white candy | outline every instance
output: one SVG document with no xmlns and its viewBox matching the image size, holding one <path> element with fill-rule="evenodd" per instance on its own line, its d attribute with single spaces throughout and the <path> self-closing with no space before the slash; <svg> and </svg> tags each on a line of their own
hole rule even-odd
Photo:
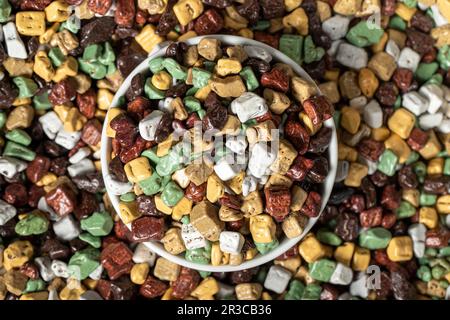
<svg viewBox="0 0 450 320">
<path fill-rule="evenodd" d="M 257 58 L 262 60 L 268 63 L 272 60 L 272 55 L 265 49 L 261 47 L 252 45 L 247 45 L 243 47 L 248 56 L 252 58 Z"/>
<path fill-rule="evenodd" d="M 417 116 L 418 116 L 423 113 L 428 109 L 428 100 L 417 92 L 416 91 L 412 91 L 403 95 L 402 103 L 404 107 L 411 111 L 413 113 Z"/>
<path fill-rule="evenodd" d="M 62 122 L 58 116 L 54 111 L 50 111 L 45 114 L 39 118 L 39 121 L 42 126 L 44 132 L 50 140 L 51 139 L 55 139 L 57 133 L 61 130 L 63 126 Z"/>
<path fill-rule="evenodd" d="M 413 241 L 420 241 L 424 242 L 426 239 L 426 233 L 427 229 L 424 224 L 420 223 L 419 223 L 411 225 L 408 229 L 408 234 L 409 234 Z"/>
<path fill-rule="evenodd" d="M 386 53 L 387 53 L 392 56 L 395 60 L 396 61 L 398 61 L 400 56 L 400 50 L 398 46 L 395 41 L 391 40 L 389 40 L 386 45 L 385 49 Z"/>
<path fill-rule="evenodd" d="M 335 181 L 338 182 L 345 180 L 348 175 L 349 169 L 349 162 L 347 161 L 340 161 L 342 160 L 338 161 L 337 170 Z"/>
<path fill-rule="evenodd" d="M 334 57 L 336 54 L 339 47 L 343 42 L 344 44 L 344 40 L 340 39 L 341 40 L 336 40 L 332 42 L 330 47 L 327 51 L 327 54 L 332 57 Z"/>
<path fill-rule="evenodd" d="M 450 228 L 450 215 L 446 215 L 445 222 L 447 227 Z"/>
<path fill-rule="evenodd" d="M 450 300 L 450 285 L 448 288 L 447 286 L 445 298 L 446 300 Z"/>
<path fill-rule="evenodd" d="M 129 182 L 122 182 L 117 180 L 112 177 L 113 176 L 108 174 L 103 176 L 105 185 L 106 185 L 112 194 L 117 195 L 119 196 L 129 192 L 133 189 L 133 184 Z"/>
<path fill-rule="evenodd" d="M 256 178 L 262 178 L 263 176 L 268 174 L 269 169 L 270 165 L 274 162 L 277 156 L 277 151 L 273 150 L 266 142 L 257 142 L 252 148 L 250 153 L 250 157 L 248 165 L 248 172 Z"/>
<path fill-rule="evenodd" d="M 361 95 L 350 100 L 349 103 L 350 106 L 353 107 L 357 108 L 360 113 L 362 114 L 364 105 L 367 105 L 367 99 L 365 96 Z"/>
<path fill-rule="evenodd" d="M 68 270 L 68 266 L 65 262 L 58 260 L 53 260 L 51 263 L 51 269 L 56 277 L 68 278 L 70 275 Z"/>
<path fill-rule="evenodd" d="M 48 204 L 46 201 L 44 196 L 39 199 L 37 207 L 40 210 L 49 214 L 49 217 L 51 221 L 57 221 L 61 218 L 55 212 Z"/>
<path fill-rule="evenodd" d="M 421 59 L 419 54 L 410 48 L 409 47 L 405 47 L 401 50 L 399 58 L 397 62 L 399 67 L 404 68 L 410 69 L 411 71 L 415 72 Z"/>
<path fill-rule="evenodd" d="M 351 295 L 356 296 L 358 296 L 364 299 L 368 297 L 369 290 L 367 284 L 367 276 L 366 274 L 361 272 L 359 275 L 357 280 L 353 281 L 350 285 L 350 291 Z"/>
<path fill-rule="evenodd" d="M 161 110 L 156 110 L 152 111 L 152 112 L 139 122 L 139 131 L 142 138 L 149 141 L 153 141 L 155 138 L 155 134 L 159 123 L 161 119 L 164 114 Z"/>
<path fill-rule="evenodd" d="M 81 131 L 75 132 L 68 132 L 63 129 L 61 129 L 57 134 L 55 141 L 57 144 L 69 150 L 74 148 L 77 142 L 80 140 L 81 136 Z"/>
<path fill-rule="evenodd" d="M 75 221 L 72 215 L 67 215 L 58 221 L 53 224 L 53 229 L 57 237 L 65 241 L 69 241 L 74 239 L 78 237 L 80 234 L 80 229 L 78 225 Z"/>
<path fill-rule="evenodd" d="M 103 300 L 103 299 L 100 295 L 100 294 L 93 290 L 88 290 L 81 294 L 79 300 L 90 300 L 94 301 L 99 300 Z"/>
<path fill-rule="evenodd" d="M 48 257 L 37 257 L 39 258 L 35 258 L 34 262 L 35 262 L 39 270 L 41 276 L 44 281 L 48 282 L 54 279 L 55 275 L 51 267 L 52 262 L 51 261 Z"/>
<path fill-rule="evenodd" d="M 346 292 L 342 293 L 340 296 L 339 294 L 338 300 L 353 300 L 353 296 L 348 292 Z"/>
<path fill-rule="evenodd" d="M 14 177 L 18 172 L 22 172 L 26 169 L 28 164 L 25 162 L 12 157 L 7 156 L 1 157 L 0 155 L 0 174 L 10 179 Z"/>
<path fill-rule="evenodd" d="M 231 150 L 233 152 L 239 154 L 244 154 L 248 144 L 245 136 L 241 135 L 237 135 L 239 136 L 233 136 L 227 137 L 227 142 L 226 140 L 225 146 Z"/>
<path fill-rule="evenodd" d="M 3 42 L 4 39 L 3 28 L 0 24 L 0 42 Z"/>
<path fill-rule="evenodd" d="M 254 177 L 247 175 L 244 179 L 242 184 L 242 188 L 243 196 L 245 197 L 250 193 L 256 190 L 258 182 L 257 181 Z"/>
<path fill-rule="evenodd" d="M 272 265 L 269 270 L 265 279 L 264 284 L 264 288 L 265 288 L 279 294 L 283 293 L 286 289 L 289 282 L 292 276 L 291 272 L 280 266 L 276 265 Z"/>
<path fill-rule="evenodd" d="M 440 27 L 448 24 L 449 23 L 450 23 L 441 13 L 438 7 L 439 6 L 435 4 L 431 6 L 432 16 L 433 19 L 436 25 L 436 27 Z"/>
<path fill-rule="evenodd" d="M 219 238 L 220 250 L 223 252 L 232 254 L 236 254 L 240 253 L 244 244 L 245 240 L 241 233 L 237 232 L 227 231 L 222 231 Z"/>
<path fill-rule="evenodd" d="M 174 99 L 175 98 L 168 97 L 164 99 L 159 101 L 158 104 L 158 109 L 164 112 L 173 113 L 173 106 L 172 108 L 171 103 Z"/>
<path fill-rule="evenodd" d="M 339 262 L 338 262 L 336 267 L 330 279 L 330 283 L 338 285 L 348 285 L 352 282 L 353 276 L 353 270 L 345 265 Z"/>
<path fill-rule="evenodd" d="M 101 149 L 98 149 L 98 150 L 94 152 L 93 157 L 95 159 L 99 159 L 97 160 L 101 159 Z"/>
<path fill-rule="evenodd" d="M 8 56 L 12 58 L 23 59 L 27 59 L 28 55 L 24 44 L 18 33 L 14 22 L 10 22 L 3 26 L 3 32 L 7 50 Z"/>
<path fill-rule="evenodd" d="M 93 279 L 94 280 L 100 280 L 103 272 L 104 268 L 102 264 L 100 264 L 96 269 L 89 274 L 89 278 Z"/>
<path fill-rule="evenodd" d="M 134 253 L 132 259 L 134 263 L 147 263 L 151 267 L 155 264 L 156 256 L 156 254 L 152 251 L 143 243 L 139 243 L 136 247 L 134 251 Z"/>
<path fill-rule="evenodd" d="M 447 102 L 450 102 L 450 88 L 449 88 L 445 86 L 440 87 L 443 89 L 444 97 Z"/>
<path fill-rule="evenodd" d="M 339 15 L 336 15 L 324 21 L 322 25 L 322 28 L 325 33 L 327 33 L 331 40 L 337 40 L 343 38 L 344 38 L 347 33 L 349 24 L 350 22 L 350 18 Z"/>
<path fill-rule="evenodd" d="M 419 123 L 420 127 L 424 130 L 428 130 L 435 127 L 440 126 L 441 123 L 443 119 L 443 114 L 439 112 L 439 113 L 430 114 L 428 113 L 424 114 L 419 117 Z"/>
<path fill-rule="evenodd" d="M 233 296 L 235 292 L 235 287 L 221 282 L 218 282 L 219 288 L 219 289 L 218 293 L 214 296 L 218 298 L 217 299 L 221 300 L 225 298 Z"/>
<path fill-rule="evenodd" d="M 383 122 L 383 113 L 381 108 L 379 104 L 376 100 L 371 100 L 365 107 L 364 109 L 363 116 L 365 122 L 369 127 L 374 128 L 379 128 L 382 126 Z"/>
<path fill-rule="evenodd" d="M 17 214 L 17 211 L 15 207 L 2 200 L 0 200 L 0 226 L 3 226 Z"/>
<path fill-rule="evenodd" d="M 207 244 L 206 240 L 200 232 L 190 223 L 188 224 L 183 224 L 181 230 L 181 236 L 185 245 L 186 249 L 191 250 L 193 249 L 204 248 Z"/>
<path fill-rule="evenodd" d="M 67 167 L 67 170 L 70 176 L 70 177 L 74 177 L 89 173 L 90 172 L 94 172 L 96 169 L 94 164 L 92 160 L 86 158 L 82 160 L 75 164 L 73 164 Z"/>
<path fill-rule="evenodd" d="M 88 157 L 91 153 L 91 149 L 88 147 L 82 147 L 73 155 L 69 158 L 69 162 L 73 164 L 77 163 L 82 160 Z"/>
<path fill-rule="evenodd" d="M 444 119 L 440 124 L 437 129 L 438 129 L 438 131 L 445 134 L 450 133 L 450 119 Z"/>
<path fill-rule="evenodd" d="M 218 177 L 223 181 L 227 181 L 238 175 L 243 168 L 242 165 L 236 164 L 230 164 L 227 160 L 226 158 L 223 158 L 218 161 L 216 165 L 214 165 L 214 170 Z"/>
<path fill-rule="evenodd" d="M 52 289 L 50 290 L 49 291 L 48 300 L 51 301 L 61 300 L 59 298 L 59 297 L 58 293 L 56 289 Z"/>
<path fill-rule="evenodd" d="M 0 71 L 0 81 L 3 80 L 5 75 L 4 72 Z M 1 31 L 1 27 L 0 29 Z"/>
<path fill-rule="evenodd" d="M 413 242 L 413 251 L 416 258 L 420 258 L 424 257 L 425 253 L 425 243 L 423 242 L 415 242 L 417 241 Z"/>
<path fill-rule="evenodd" d="M 245 92 L 239 97 L 233 100 L 231 104 L 231 111 L 238 116 L 239 120 L 243 123 L 249 120 L 249 119 L 253 119 L 261 116 L 267 113 L 268 109 L 265 99 L 264 99 L 256 94 L 251 92 Z"/>
<path fill-rule="evenodd" d="M 428 112 L 432 114 L 437 112 L 442 105 L 444 101 L 443 96 L 443 91 L 438 85 L 434 84 L 426 84 L 428 85 L 424 85 L 419 89 L 419 93 L 421 94 L 428 99 L 429 102 L 428 107 Z"/>
<path fill-rule="evenodd" d="M 359 162 L 367 166 L 368 168 L 368 174 L 370 175 L 376 172 L 378 166 L 377 162 L 372 161 L 363 157 L 359 154 L 358 155 L 358 162 Z"/>
<path fill-rule="evenodd" d="M 183 169 L 178 170 L 173 173 L 172 178 L 174 181 L 178 183 L 178 185 L 184 189 L 188 186 L 190 182 L 189 178 L 186 174 L 184 167 Z"/>
<path fill-rule="evenodd" d="M 360 69 L 366 67 L 368 62 L 368 56 L 366 50 L 352 45 L 347 43 L 341 43 L 338 48 L 336 59 L 339 63 L 347 67 L 354 69 Z"/>
</svg>

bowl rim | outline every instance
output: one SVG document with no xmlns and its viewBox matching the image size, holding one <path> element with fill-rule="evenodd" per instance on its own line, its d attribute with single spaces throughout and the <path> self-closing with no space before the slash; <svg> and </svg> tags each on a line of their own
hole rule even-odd
<svg viewBox="0 0 450 320">
<path fill-rule="evenodd" d="M 211 272 L 230 272 L 243 270 L 259 266 L 273 260 L 295 245 L 307 235 L 320 217 L 328 201 L 334 184 L 337 168 L 338 161 L 337 152 L 338 148 L 336 128 L 332 117 L 324 122 L 324 126 L 329 127 L 332 131 L 332 136 L 327 150 L 329 166 L 329 172 L 323 184 L 322 203 L 319 215 L 317 217 L 309 219 L 301 235 L 291 239 L 284 237 L 277 247 L 265 254 L 258 254 L 255 258 L 245 261 L 238 265 L 224 265 L 214 266 L 210 264 L 202 264 L 191 262 L 179 255 L 174 255 L 166 251 L 161 243 L 156 241 L 143 242 L 149 249 L 158 255 L 172 262 L 185 267 L 197 270 Z M 104 120 L 102 131 L 101 146 L 101 164 L 102 174 L 110 174 L 108 164 L 110 160 L 111 150 L 111 138 L 106 136 L 106 132 L 109 113 L 111 109 L 119 106 L 120 99 L 124 96 L 126 91 L 129 87 L 132 79 L 136 74 L 148 72 L 148 62 L 153 59 L 164 55 L 167 48 L 171 42 L 163 42 L 155 47 L 152 52 L 148 54 L 147 58 L 134 68 L 132 72 L 127 76 L 115 94 Z M 322 93 L 316 84 L 306 71 L 298 64 L 286 55 L 280 51 L 263 43 L 250 39 L 237 36 L 217 34 L 212 35 L 198 36 L 182 41 L 189 45 L 197 45 L 203 38 L 210 38 L 219 40 L 223 43 L 229 45 L 248 45 L 261 47 L 269 52 L 275 61 L 287 64 L 291 67 L 296 74 L 314 84 L 320 96 Z M 120 219 L 122 219 L 119 209 L 119 197 L 111 193 L 107 185 L 105 184 L 106 190 L 112 205 Z M 131 222 L 126 226 L 131 230 Z"/>
</svg>

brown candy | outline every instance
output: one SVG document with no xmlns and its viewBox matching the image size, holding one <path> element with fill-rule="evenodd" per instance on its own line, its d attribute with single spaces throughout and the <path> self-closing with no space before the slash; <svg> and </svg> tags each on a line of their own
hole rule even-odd
<svg viewBox="0 0 450 320">
<path fill-rule="evenodd" d="M 75 98 L 77 94 L 76 89 L 76 83 L 69 78 L 61 81 L 53 86 L 48 96 L 49 101 L 55 106 L 58 105 L 62 105 L 69 102 Z"/>
<path fill-rule="evenodd" d="M 425 243 L 426 247 L 435 248 L 442 248 L 447 246 L 450 239 L 450 232 L 443 228 L 439 228 L 441 229 L 436 229 L 428 230 L 426 234 L 426 238 Z"/>
<path fill-rule="evenodd" d="M 203 13 L 203 14 L 196 19 L 194 27 L 195 32 L 199 35 L 215 34 L 219 32 L 224 26 L 224 22 L 222 16 L 215 9 L 211 8 Z"/>
<path fill-rule="evenodd" d="M 314 161 L 305 157 L 298 155 L 291 166 L 286 175 L 293 180 L 297 181 L 301 181 L 304 180 L 308 172 L 314 165 Z"/>
<path fill-rule="evenodd" d="M 179 299 L 184 299 L 188 297 L 193 290 L 197 287 L 199 283 L 201 278 L 198 272 L 195 270 L 184 267 L 181 267 L 180 273 L 175 281 L 173 282 L 172 287 L 173 291 L 172 292 L 172 297 Z"/>
<path fill-rule="evenodd" d="M 294 115 L 290 115 L 285 124 L 284 130 L 284 134 L 287 140 L 289 140 L 296 149 L 299 154 L 303 154 L 307 152 L 310 141 L 310 137 L 307 130 L 302 125 L 299 121 L 296 120 Z"/>
<path fill-rule="evenodd" d="M 84 126 L 82 131 L 81 140 L 85 143 L 89 145 L 94 146 L 98 145 L 101 139 L 102 127 L 102 125 L 99 120 L 95 119 L 90 119 Z"/>
<path fill-rule="evenodd" d="M 385 148 L 383 143 L 372 139 L 365 139 L 360 142 L 357 147 L 358 148 L 358 152 L 365 158 L 372 161 L 377 161 L 382 153 L 383 153 Z"/>
<path fill-rule="evenodd" d="M 26 187 L 23 184 L 19 183 L 11 183 L 6 187 L 3 195 L 3 199 L 10 204 L 16 207 L 21 207 L 26 205 L 28 201 L 28 195 Z"/>
<path fill-rule="evenodd" d="M 160 240 L 164 237 L 165 227 L 163 218 L 159 218 L 146 216 L 140 218 L 133 221 L 131 227 L 132 237 L 133 241 L 139 242 L 143 242 L 153 240 Z"/>
<path fill-rule="evenodd" d="M 281 70 L 277 68 L 273 68 L 270 72 L 267 72 L 261 75 L 261 82 L 262 86 L 286 93 L 289 89 L 289 76 Z"/>
<path fill-rule="evenodd" d="M 394 185 L 387 185 L 383 190 L 381 198 L 381 203 L 383 207 L 389 210 L 394 210 L 398 208 L 400 206 L 401 196 L 397 190 L 396 186 Z"/>
<path fill-rule="evenodd" d="M 206 194 L 207 183 L 206 182 L 198 186 L 196 185 L 192 182 L 191 181 L 185 191 L 185 197 L 190 200 L 191 200 L 195 203 L 199 203 L 200 202 L 205 198 Z"/>
<path fill-rule="evenodd" d="M 133 24 L 134 19 L 136 11 L 135 2 L 134 0 L 118 0 L 116 1 L 115 22 L 120 26 L 131 27 Z"/>
<path fill-rule="evenodd" d="M 103 16 L 104 15 L 107 13 L 110 8 L 112 4 L 112 0 L 88 0 L 87 7 L 93 12 Z"/>
<path fill-rule="evenodd" d="M 95 113 L 96 100 L 96 96 L 95 91 L 91 88 L 83 94 L 77 94 L 76 101 L 76 103 L 80 111 L 86 118 L 91 119 L 94 117 Z"/>
<path fill-rule="evenodd" d="M 41 179 L 48 171 L 51 163 L 49 158 L 45 157 L 46 156 L 37 155 L 34 160 L 29 163 L 27 168 L 26 171 L 27 178 L 33 183 L 35 183 Z"/>
<path fill-rule="evenodd" d="M 300 211 L 300 213 L 307 216 L 311 218 L 316 217 L 319 215 L 321 204 L 321 195 L 318 193 L 314 191 L 310 191 L 304 204 Z"/>
<path fill-rule="evenodd" d="M 358 219 L 356 215 L 348 212 L 343 212 L 345 213 L 340 214 L 337 219 L 337 223 L 335 228 L 335 232 L 339 237 L 345 241 L 354 241 L 358 237 L 359 227 Z"/>
<path fill-rule="evenodd" d="M 393 75 L 392 79 L 397 87 L 404 93 L 408 92 L 409 89 L 413 80 L 413 73 L 410 69 L 402 68 L 397 68 Z"/>
<path fill-rule="evenodd" d="M 100 210 L 99 209 L 99 204 L 94 194 L 83 190 L 82 189 L 80 195 L 79 199 L 78 204 L 74 211 L 74 214 L 78 220 L 80 220 L 86 218 L 96 211 Z"/>
<path fill-rule="evenodd" d="M 274 186 L 274 187 L 265 188 L 264 192 L 266 200 L 266 212 L 270 214 L 276 221 L 280 222 L 284 220 L 284 218 L 290 213 L 291 196 L 290 192 L 288 188 L 282 188 Z"/>
<path fill-rule="evenodd" d="M 381 207 L 376 207 L 374 208 L 368 209 L 361 212 L 360 217 L 360 222 L 362 227 L 367 228 L 375 227 L 381 225 L 382 217 L 382 211 L 383 211 Z"/>
<path fill-rule="evenodd" d="M 118 242 L 109 245 L 102 250 L 100 260 L 103 266 L 106 270 L 110 279 L 113 280 L 117 279 L 123 275 L 129 273 L 133 265 L 132 258 L 133 254 L 126 244 L 122 242 Z"/>
<path fill-rule="evenodd" d="M 411 132 L 410 135 L 407 140 L 407 143 L 413 150 L 418 151 L 423 148 L 426 144 L 428 140 L 428 134 L 424 131 L 420 129 L 415 127 Z"/>
<path fill-rule="evenodd" d="M 146 298 L 151 299 L 161 296 L 162 296 L 167 289 L 167 284 L 160 280 L 155 278 L 155 277 L 149 275 L 141 286 L 138 293 Z"/>
<path fill-rule="evenodd" d="M 74 192 L 70 187 L 64 184 L 58 186 L 50 192 L 46 194 L 45 199 L 48 205 L 60 216 L 64 216 L 74 211 L 76 203 L 76 196 Z"/>
<path fill-rule="evenodd" d="M 31 10 L 42 11 L 53 1 L 51 0 L 24 0 L 20 2 L 20 9 L 25 11 L 26 10 Z"/>
<path fill-rule="evenodd" d="M 334 107 L 325 96 L 316 96 L 306 99 L 303 103 L 303 107 L 305 112 L 311 120 L 312 124 L 316 127 L 320 126 L 321 123 L 331 118 L 334 112 Z"/>
</svg>

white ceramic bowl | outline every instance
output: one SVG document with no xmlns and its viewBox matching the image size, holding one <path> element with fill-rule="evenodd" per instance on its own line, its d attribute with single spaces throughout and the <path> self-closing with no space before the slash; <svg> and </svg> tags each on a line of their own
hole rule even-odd
<svg viewBox="0 0 450 320">
<path fill-rule="evenodd" d="M 145 243 L 148 247 L 158 255 L 180 265 L 190 268 L 204 271 L 217 272 L 228 272 L 246 269 L 261 265 L 275 259 L 300 241 L 310 230 L 317 221 L 319 217 L 314 218 L 310 218 L 301 235 L 292 239 L 285 237 L 281 240 L 278 247 L 264 255 L 258 255 L 253 259 L 236 266 L 227 265 L 219 266 L 205 265 L 191 262 L 187 260 L 181 255 L 173 255 L 166 251 L 161 243 L 154 241 Z M 313 82 L 310 76 L 296 63 L 291 59 L 279 51 L 267 45 L 260 42 L 237 36 L 223 35 L 208 35 L 189 39 L 185 42 L 189 45 L 197 45 L 202 38 L 215 38 L 228 45 L 252 45 L 262 47 L 272 55 L 274 60 L 290 65 L 296 74 L 309 81 Z M 336 129 L 332 117 L 323 124 L 332 129 L 332 137 L 327 152 L 329 163 L 329 173 L 323 184 L 321 213 L 323 211 L 332 190 L 335 178 L 337 166 L 337 142 Z M 110 107 L 112 108 L 117 107 L 120 97 L 124 96 L 131 83 L 132 78 L 138 73 L 149 74 L 148 62 L 152 59 L 157 57 L 164 56 L 169 43 L 164 43 L 153 51 L 142 63 L 137 66 L 125 80 L 116 93 Z M 101 146 L 101 164 L 103 173 L 109 173 L 108 164 L 110 160 L 111 150 L 111 138 L 106 136 L 106 123 L 103 127 Z M 115 195 L 106 188 L 114 208 L 119 214 L 119 197 Z M 129 229 L 132 226 L 128 224 Z"/>
</svg>

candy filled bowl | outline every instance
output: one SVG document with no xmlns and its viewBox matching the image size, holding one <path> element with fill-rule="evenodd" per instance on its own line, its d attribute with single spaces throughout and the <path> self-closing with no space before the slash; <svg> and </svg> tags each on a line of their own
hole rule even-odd
<svg viewBox="0 0 450 320">
<path fill-rule="evenodd" d="M 103 125 L 101 164 L 107 192 L 115 210 L 129 229 L 133 241 L 142 242 L 158 255 L 166 259 L 167 268 L 173 263 L 197 270 L 213 272 L 230 272 L 256 267 L 272 260 L 285 253 L 306 236 L 318 219 L 327 202 L 333 187 L 337 165 L 337 136 L 332 116 L 333 108 L 306 72 L 294 61 L 279 51 L 262 43 L 241 37 L 225 35 L 211 35 L 189 39 L 181 43 L 162 44 L 131 72 L 116 93 Z"/>
</svg>

